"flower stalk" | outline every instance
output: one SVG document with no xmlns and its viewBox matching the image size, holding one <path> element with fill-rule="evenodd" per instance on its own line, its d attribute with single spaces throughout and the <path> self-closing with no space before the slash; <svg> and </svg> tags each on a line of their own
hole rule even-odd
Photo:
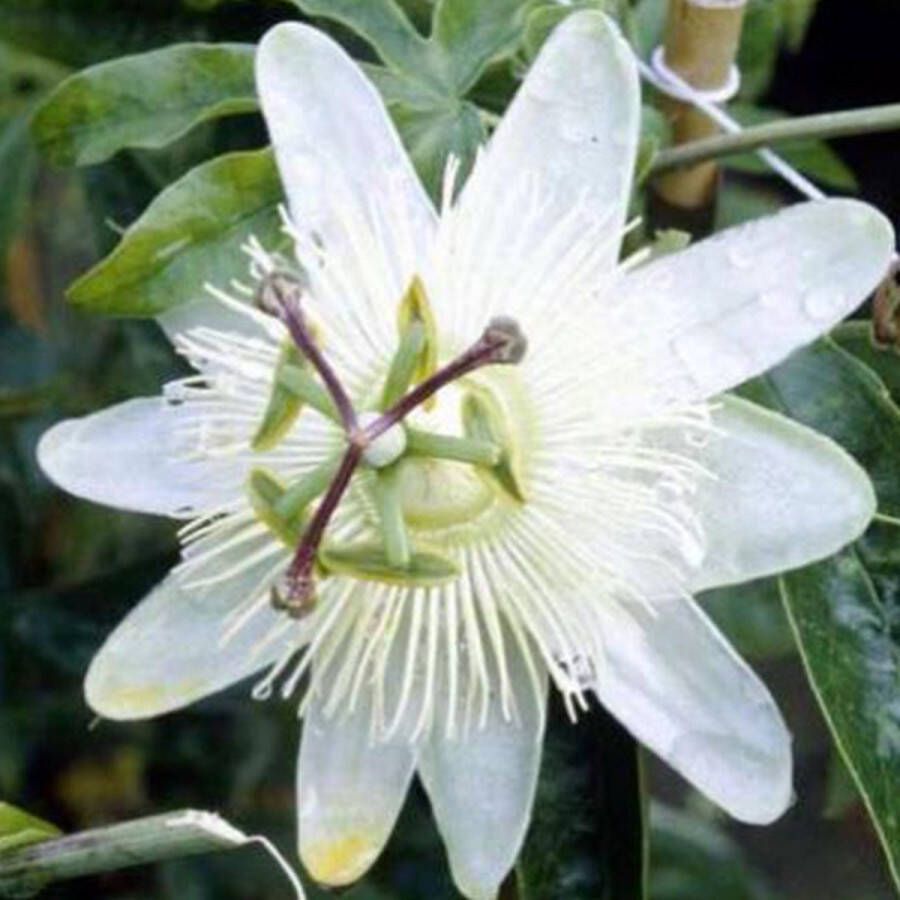
<svg viewBox="0 0 900 900">
<path fill-rule="evenodd" d="M 887 104 L 846 111 L 832 112 L 780 120 L 746 128 L 736 134 L 720 134 L 663 150 L 655 157 L 650 170 L 652 174 L 660 174 L 684 167 L 789 141 L 832 138 L 888 131 L 900 128 L 900 104 Z"/>
</svg>

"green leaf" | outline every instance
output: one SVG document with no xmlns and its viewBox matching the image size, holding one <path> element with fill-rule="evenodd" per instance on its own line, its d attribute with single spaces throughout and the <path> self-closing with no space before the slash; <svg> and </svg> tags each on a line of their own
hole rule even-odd
<svg viewBox="0 0 900 900">
<path fill-rule="evenodd" d="M 844 350 L 852 355 L 877 374 L 888 390 L 895 403 L 900 402 L 900 356 L 895 350 L 876 347 L 872 339 L 871 324 L 867 321 L 852 321 L 841 324 L 832 334 L 833 340 Z"/>
<path fill-rule="evenodd" d="M 540 0 L 539 4 L 531 8 L 526 18 L 521 42 L 526 60 L 530 62 L 535 59 L 543 44 L 554 28 L 571 13 L 577 10 L 595 10 L 620 19 L 627 15 L 627 4 L 619 0 L 576 0 L 570 3 L 562 4 L 552 0 Z"/>
<path fill-rule="evenodd" d="M 367 41 L 386 65 L 396 72 L 405 74 L 415 80 L 434 80 L 440 86 L 441 79 L 435 76 L 435 67 L 431 57 L 432 52 L 426 40 L 415 28 L 399 5 L 391 0 L 292 0 L 306 15 L 326 17 L 340 23 Z"/>
<path fill-rule="evenodd" d="M 105 62 L 77 73 L 60 84 L 41 105 L 34 118 L 33 133 L 39 147 L 50 161 L 58 165 L 87 165 L 103 161 L 126 147 L 157 148 L 167 145 L 199 123 L 214 118 L 256 110 L 253 74 L 254 47 L 241 44 L 181 44 Z"/>
<path fill-rule="evenodd" d="M 716 231 L 771 214 L 786 206 L 785 194 L 777 187 L 739 182 L 727 178 L 719 195 L 716 219 Z"/>
<path fill-rule="evenodd" d="M 782 577 L 782 598 L 809 677 L 838 747 L 866 803 L 885 848 L 892 873 L 900 886 L 900 651 L 897 626 L 900 620 L 900 528 L 894 519 L 874 523 L 864 537 L 832 559 Z M 900 448 L 900 414 L 880 380 L 871 370 L 827 339 L 797 353 L 763 378 L 752 382 L 741 392 L 826 434 L 844 446 L 867 470 L 877 491 L 880 514 L 896 517 L 900 510 L 897 473 Z"/>
<path fill-rule="evenodd" d="M 265 246 L 272 248 L 282 239 L 277 208 L 283 193 L 270 149 L 225 155 L 195 168 L 156 197 L 140 218 L 128 228 L 113 252 L 73 284 L 67 293 L 72 303 L 93 311 L 119 315 L 152 316 L 202 295 L 205 282 L 226 286 L 231 278 L 245 277 L 248 265 L 238 247 L 250 235 L 256 235 Z"/>
<path fill-rule="evenodd" d="M 826 339 L 795 353 L 786 361 L 762 377 L 743 386 L 739 392 L 748 399 L 781 412 L 827 435 L 845 448 L 866 470 L 872 480 L 878 499 L 879 513 L 900 520 L 900 411 L 893 403 L 884 385 L 871 370 L 835 345 L 831 340 Z"/>
<path fill-rule="evenodd" d="M 818 139 L 780 143 L 776 149 L 779 155 L 800 171 L 826 186 L 843 191 L 854 191 L 859 189 L 855 175 L 828 144 Z M 745 126 L 752 126 L 787 118 L 787 114 L 777 110 L 744 104 L 731 104 L 729 111 L 739 123 Z M 724 158 L 723 165 L 734 170 L 756 175 L 768 175 L 771 171 L 764 161 L 753 152 Z"/>
<path fill-rule="evenodd" d="M 738 64 L 742 77 L 740 96 L 745 99 L 755 99 L 764 93 L 771 83 L 774 73 L 780 47 L 781 29 L 781 11 L 777 0 L 748 0 L 741 42 L 738 55 Z"/>
<path fill-rule="evenodd" d="M 433 17 L 432 41 L 439 47 L 448 80 L 459 96 L 464 95 L 472 86 L 488 64 L 499 57 L 511 54 L 518 44 L 524 28 L 526 13 L 532 4 L 517 0 L 437 0 Z"/>
<path fill-rule="evenodd" d="M 434 6 L 430 37 L 421 34 L 395 0 L 374 0 L 364 3 L 353 0 L 292 0 L 304 13 L 330 18 L 351 29 L 371 45 L 385 66 L 368 65 L 367 70 L 379 88 L 421 178 L 434 199 L 438 199 L 447 158 L 451 154 L 459 158 L 465 178 L 486 135 L 479 109 L 467 96 L 489 64 L 512 53 L 518 45 L 525 26 L 525 16 L 534 0 L 440 0 Z"/>
<path fill-rule="evenodd" d="M 635 184 L 641 184 L 649 173 L 655 157 L 661 148 L 668 146 L 671 142 L 671 127 L 665 116 L 654 107 L 644 104 L 641 109 L 641 126 L 637 160 L 635 166 Z"/>
<path fill-rule="evenodd" d="M 805 40 L 807 32 L 818 5 L 818 0 L 781 0 L 782 16 L 785 33 L 785 42 L 791 51 L 796 52 L 801 48 Z"/>
<path fill-rule="evenodd" d="M 640 752 L 635 740 L 603 709 L 593 708 L 571 724 L 556 693 L 551 698 L 550 715 L 532 820 L 517 866 L 522 898 L 565 900 L 600 898 L 607 900 L 642 900 L 646 895 L 647 847 L 645 833 L 644 790 Z"/>
<path fill-rule="evenodd" d="M 478 146 L 484 142 L 486 136 L 479 112 L 475 106 L 467 101 L 451 101 L 426 107 L 413 107 L 402 103 L 390 107 L 392 115 L 421 180 L 434 198 L 438 196 L 445 166 L 449 156 L 454 155 L 461 161 L 460 179 L 464 179 L 471 169 Z"/>
<path fill-rule="evenodd" d="M 80 68 L 125 53 L 137 52 L 180 41 L 200 39 L 206 35 L 205 20 L 185 10 L 177 0 L 158 0 L 138 6 L 118 0 L 3 0 L 0 21 L 0 38 L 12 45 L 74 68 Z"/>
<path fill-rule="evenodd" d="M 25 846 L 53 838 L 61 834 L 60 830 L 54 825 L 36 817 L 10 804 L 0 801 L 0 854 Z"/>
<path fill-rule="evenodd" d="M 893 524 L 875 523 L 862 540 L 829 561 L 786 575 L 782 580 L 783 598 L 808 676 L 838 748 L 864 800 L 885 851 L 892 877 L 900 890 L 900 639 L 900 528 Z"/>
<path fill-rule="evenodd" d="M 651 850 L 650 900 L 735 900 L 772 900 L 773 896 L 758 873 L 752 870 L 743 858 L 740 848 L 726 833 L 715 825 L 692 817 L 678 810 L 653 803 L 650 808 Z"/>
<path fill-rule="evenodd" d="M 636 36 L 636 49 L 642 58 L 648 58 L 656 46 L 662 43 L 663 39 L 668 5 L 667 0 L 637 0 L 634 9 L 634 28 Z"/>
</svg>

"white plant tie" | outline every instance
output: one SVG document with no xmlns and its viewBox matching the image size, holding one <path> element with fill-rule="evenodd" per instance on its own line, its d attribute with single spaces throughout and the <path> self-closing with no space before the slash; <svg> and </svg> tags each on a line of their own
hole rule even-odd
<svg viewBox="0 0 900 900">
<path fill-rule="evenodd" d="M 664 94 L 682 102 L 689 103 L 702 111 L 720 126 L 725 132 L 735 134 L 743 131 L 743 127 L 717 104 L 725 102 L 737 94 L 740 87 L 740 71 L 733 65 L 726 81 L 721 87 L 708 90 L 700 90 L 693 87 L 666 64 L 663 46 L 659 46 L 652 52 L 650 65 L 634 54 L 641 76 Z M 824 199 L 826 195 L 803 175 L 770 149 L 763 147 L 754 151 L 770 168 L 803 195 L 810 199 Z"/>
</svg>

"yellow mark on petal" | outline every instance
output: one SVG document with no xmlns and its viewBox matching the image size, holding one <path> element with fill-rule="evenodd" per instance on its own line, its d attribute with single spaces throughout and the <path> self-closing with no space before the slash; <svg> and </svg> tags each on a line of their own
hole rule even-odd
<svg viewBox="0 0 900 900">
<path fill-rule="evenodd" d="M 187 701 L 201 691 L 202 683 L 193 679 L 174 684 L 151 686 L 110 686 L 99 691 L 90 691 L 89 702 L 103 716 L 111 718 L 133 718 L 155 713 Z"/>
<path fill-rule="evenodd" d="M 336 839 L 305 843 L 301 850 L 303 861 L 308 871 L 317 882 L 332 886 L 342 886 L 352 883 L 362 876 L 375 860 L 380 850 L 380 842 L 374 842 L 372 833 L 358 833 L 346 835 Z"/>
</svg>

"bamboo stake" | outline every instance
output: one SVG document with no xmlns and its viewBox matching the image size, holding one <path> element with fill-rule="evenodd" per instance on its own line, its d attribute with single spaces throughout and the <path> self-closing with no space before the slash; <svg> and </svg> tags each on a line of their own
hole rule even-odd
<svg viewBox="0 0 900 900">
<path fill-rule="evenodd" d="M 702 91 L 720 89 L 727 81 L 738 50 L 746 0 L 670 0 L 664 42 L 664 59 L 668 67 L 694 88 Z M 655 226 L 680 228 L 696 234 L 708 232 L 713 224 L 719 176 L 718 166 L 714 161 L 706 160 L 659 177 L 652 184 L 650 217 Z M 717 126 L 702 112 L 690 104 L 670 97 L 662 97 L 661 107 L 670 122 L 675 146 L 708 139 L 719 132 Z"/>
</svg>

